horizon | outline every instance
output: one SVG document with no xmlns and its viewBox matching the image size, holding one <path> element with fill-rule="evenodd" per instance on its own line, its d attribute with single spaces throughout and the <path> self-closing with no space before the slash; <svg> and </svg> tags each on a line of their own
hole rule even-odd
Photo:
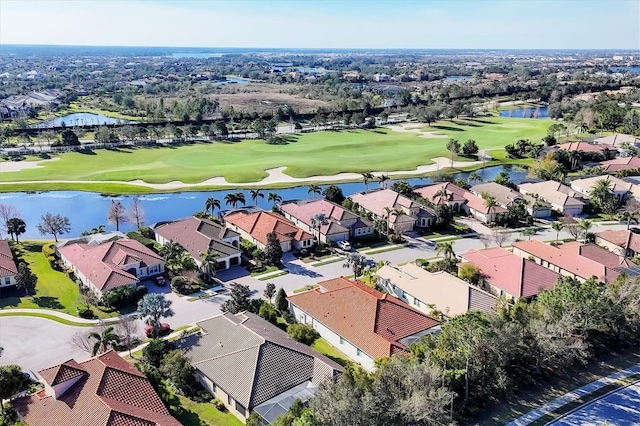
<svg viewBox="0 0 640 426">
<path fill-rule="evenodd" d="M 424 50 L 640 50 L 640 2 L 636 0 L 593 0 L 584 8 L 580 2 L 568 0 L 546 1 L 536 0 L 433 0 L 426 2 L 406 0 L 368 2 L 354 0 L 332 1 L 255 0 L 206 2 L 202 1 L 139 0 L 102 2 L 94 0 L 80 2 L 65 0 L 3 0 L 0 18 L 0 38 L 2 45 L 43 46 L 203 48 L 256 49 Z M 606 31 L 599 31 L 600 26 L 606 26 Z"/>
</svg>

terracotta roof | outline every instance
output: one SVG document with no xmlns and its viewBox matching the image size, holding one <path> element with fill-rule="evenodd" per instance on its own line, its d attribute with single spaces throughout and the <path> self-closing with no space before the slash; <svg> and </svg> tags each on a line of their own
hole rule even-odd
<svg viewBox="0 0 640 426">
<path fill-rule="evenodd" d="M 489 210 L 484 199 L 478 196 L 471 194 L 467 199 L 467 207 L 483 214 L 488 214 Z M 508 210 L 499 205 L 492 208 L 492 213 L 496 214 L 501 213 L 506 213 Z"/>
<path fill-rule="evenodd" d="M 582 254 L 582 244 L 578 242 L 574 242 L 562 244 L 556 247 L 549 245 L 537 240 L 514 242 L 513 247 L 521 250 L 529 255 L 534 256 L 584 279 L 588 279 L 594 276 L 599 280 L 606 283 L 612 282 L 619 274 L 599 260 L 592 259 Z"/>
<path fill-rule="evenodd" d="M 620 256 L 594 244 L 578 245 L 576 244 L 567 246 L 571 248 L 575 247 L 580 255 L 587 258 L 600 263 L 611 269 L 630 267 L 635 265 L 634 263 L 622 256 Z"/>
<path fill-rule="evenodd" d="M 193 217 L 183 219 L 158 225 L 154 228 L 154 232 L 167 240 L 176 242 L 189 252 L 194 259 L 202 259 L 201 254 L 210 249 L 216 252 L 220 253 L 221 257 L 233 256 L 242 253 L 240 250 L 224 240 L 226 238 L 231 238 L 240 236 L 235 232 L 217 223 L 204 219 Z"/>
<path fill-rule="evenodd" d="M 543 289 L 550 289 L 555 286 L 559 278 L 559 274 L 533 262 L 516 255 L 500 247 L 481 250 L 472 249 L 462 255 L 464 259 L 474 264 L 481 270 L 485 280 L 494 286 L 517 298 L 537 295 Z"/>
<path fill-rule="evenodd" d="M 479 197 L 486 193 L 490 196 L 495 198 L 501 206 L 505 207 L 516 201 L 524 198 L 522 194 L 510 188 L 494 182 L 481 183 L 470 188 L 472 193 Z"/>
<path fill-rule="evenodd" d="M 578 179 L 571 181 L 571 187 L 577 188 L 585 193 L 589 193 L 591 189 L 595 186 L 598 181 L 603 180 L 609 180 L 609 187 L 615 192 L 619 192 L 632 191 L 632 189 L 635 185 L 618 178 L 611 176 L 595 176 L 587 178 Z"/>
<path fill-rule="evenodd" d="M 581 195 L 567 186 L 555 181 L 543 181 L 545 182 L 531 183 L 524 183 L 519 186 L 519 190 L 526 194 L 537 194 L 542 199 L 561 206 L 572 207 L 584 207 L 585 203 L 576 197 L 581 197 Z"/>
<path fill-rule="evenodd" d="M 146 377 L 121 358 L 115 352 L 111 351 L 81 363 L 71 360 L 58 366 L 43 370 L 39 373 L 47 380 L 45 376 L 50 378 L 53 371 L 59 372 L 68 367 L 74 370 L 82 370 L 82 376 L 57 398 L 41 393 L 17 399 L 13 404 L 29 426 L 59 425 L 72 426 L 179 426 L 179 422 L 171 416 Z"/>
<path fill-rule="evenodd" d="M 371 288 L 363 284 L 341 277 L 318 283 L 319 288 L 290 296 L 287 299 L 293 304 L 373 358 L 387 357 L 395 353 L 403 353 L 408 350 L 399 340 L 437 326 L 439 322 L 395 298 Z"/>
<path fill-rule="evenodd" d="M 70 262 L 101 291 L 108 290 L 124 285 L 130 285 L 138 282 L 138 278 L 122 269 L 127 261 L 139 262 L 145 266 L 164 264 L 164 259 L 137 241 L 124 238 L 116 241 L 111 241 L 96 245 L 92 245 L 84 243 L 75 243 L 58 248 L 60 252 Z"/>
<path fill-rule="evenodd" d="M 569 142 L 556 146 L 560 150 L 571 151 L 594 152 L 602 152 L 608 149 L 612 148 L 604 145 L 599 145 L 586 142 Z"/>
<path fill-rule="evenodd" d="M 18 271 L 17 266 L 15 262 L 9 245 L 7 240 L 0 240 L 0 277 L 6 277 L 15 275 Z"/>
<path fill-rule="evenodd" d="M 39 374 L 49 385 L 54 386 L 58 384 L 86 374 L 86 372 L 82 366 L 72 359 L 63 363 L 40 371 Z"/>
<path fill-rule="evenodd" d="M 600 144 L 616 146 L 616 147 L 621 145 L 626 142 L 632 144 L 632 145 L 640 142 L 640 140 L 638 137 L 622 134 L 615 134 L 604 137 L 594 139 L 594 142 Z"/>
<path fill-rule="evenodd" d="M 468 191 L 450 182 L 443 183 L 439 183 L 416 189 L 415 192 L 423 198 L 437 205 L 443 204 L 445 202 L 465 202 L 468 196 L 472 196 L 472 194 Z M 448 194 L 446 201 L 442 195 L 436 197 L 435 194 L 444 189 Z"/>
<path fill-rule="evenodd" d="M 338 205 L 327 200 L 296 200 L 285 202 L 280 205 L 280 209 L 284 212 L 297 219 L 311 228 L 311 220 L 317 214 L 324 213 L 327 219 L 327 224 L 320 226 L 320 233 L 325 235 L 335 233 L 348 231 L 348 227 L 341 223 L 345 221 L 359 220 L 358 216 L 352 212 Z"/>
<path fill-rule="evenodd" d="M 376 215 L 381 217 L 386 215 L 385 207 L 394 208 L 403 208 L 407 209 L 416 208 L 423 208 L 423 206 L 400 194 L 390 189 L 383 189 L 379 190 L 374 190 L 367 192 L 353 194 L 350 198 L 353 202 L 356 202 L 364 209 L 371 212 Z"/>
<path fill-rule="evenodd" d="M 312 235 L 295 226 L 292 222 L 278 215 L 268 212 L 256 212 L 252 213 L 238 212 L 229 215 L 225 217 L 225 221 L 238 227 L 251 235 L 255 239 L 263 244 L 267 244 L 267 233 L 276 232 L 279 242 L 292 241 L 301 241 L 314 238 Z"/>
<path fill-rule="evenodd" d="M 619 170 L 636 169 L 640 169 L 640 157 L 624 157 L 622 158 L 617 158 L 610 160 L 606 161 L 602 161 L 600 164 L 606 172 L 615 172 Z"/>
<path fill-rule="evenodd" d="M 632 250 L 637 253 L 640 253 L 640 235 L 634 233 L 628 230 L 608 230 L 597 233 L 596 236 L 615 245 L 624 249 L 628 249 Z"/>
</svg>

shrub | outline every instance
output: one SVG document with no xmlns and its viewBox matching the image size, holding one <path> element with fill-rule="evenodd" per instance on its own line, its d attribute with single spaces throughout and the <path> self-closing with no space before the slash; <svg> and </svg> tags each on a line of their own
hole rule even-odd
<svg viewBox="0 0 640 426">
<path fill-rule="evenodd" d="M 145 226 L 141 226 L 138 232 L 143 236 L 146 238 L 150 239 L 154 239 L 155 238 L 153 230 L 151 230 L 151 228 Z"/>
<path fill-rule="evenodd" d="M 88 319 L 92 319 L 95 317 L 94 313 L 92 309 L 86 308 L 88 309 L 80 310 L 79 312 L 79 316 L 82 318 Z"/>
<path fill-rule="evenodd" d="M 143 348 L 143 361 L 152 366 L 159 368 L 165 354 L 166 354 L 173 349 L 173 344 L 169 341 L 157 338 L 155 338 L 150 341 L 148 345 Z"/>
<path fill-rule="evenodd" d="M 298 323 L 300 324 L 290 324 L 287 328 L 287 332 L 291 337 L 297 341 L 307 345 L 311 345 L 314 341 L 320 337 L 317 331 L 313 329 L 310 325 L 304 324 Z"/>
<path fill-rule="evenodd" d="M 219 411 L 224 412 L 227 410 L 226 407 L 222 401 L 216 398 L 215 398 L 211 400 L 211 403 L 215 409 Z"/>
<path fill-rule="evenodd" d="M 276 325 L 277 319 L 277 313 L 275 308 L 272 304 L 268 302 L 264 302 L 260 307 L 259 312 L 259 316 L 271 323 Z"/>
<path fill-rule="evenodd" d="M 186 290 L 189 284 L 189 280 L 186 277 L 182 276 L 174 276 L 171 281 L 171 288 L 172 290 L 181 294 Z"/>
<path fill-rule="evenodd" d="M 295 318 L 289 311 L 286 311 L 281 313 L 282 318 L 284 319 L 287 324 L 292 324 L 296 323 L 296 319 Z"/>
<path fill-rule="evenodd" d="M 42 246 L 42 252 L 47 258 L 50 256 L 54 256 L 55 254 L 55 252 L 54 243 L 49 243 Z"/>
<path fill-rule="evenodd" d="M 49 255 L 48 257 L 47 255 L 47 260 L 51 268 L 57 271 L 60 271 L 61 269 L 59 264 L 57 260 L 53 255 Z"/>
<path fill-rule="evenodd" d="M 144 295 L 148 294 L 148 289 L 144 284 L 143 286 L 142 284 L 138 286 L 135 291 L 136 291 L 136 295 L 138 298 L 142 298 Z"/>
<path fill-rule="evenodd" d="M 391 243 L 396 244 L 403 243 L 404 241 L 403 237 L 400 235 L 394 234 L 390 234 L 388 238 Z"/>
</svg>

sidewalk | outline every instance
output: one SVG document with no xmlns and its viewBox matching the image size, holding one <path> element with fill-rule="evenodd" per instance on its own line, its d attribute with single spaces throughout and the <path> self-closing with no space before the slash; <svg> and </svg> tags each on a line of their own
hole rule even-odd
<svg viewBox="0 0 640 426">
<path fill-rule="evenodd" d="M 10 314 L 14 313 L 33 314 L 34 317 L 41 317 L 44 315 L 56 317 L 66 321 L 84 324 L 95 324 L 113 322 L 117 322 L 120 317 L 116 317 L 104 319 L 86 319 L 79 317 L 72 316 L 72 315 L 57 311 L 48 309 L 17 308 L 12 308 L 10 309 L 4 309 L 0 311 L 0 316 L 13 316 Z"/>
<path fill-rule="evenodd" d="M 583 386 L 555 399 L 509 423 L 507 426 L 524 426 L 528 425 L 570 403 L 586 396 L 604 387 L 615 383 L 620 380 L 634 375 L 640 373 L 640 363 L 627 369 L 619 371 Z"/>
</svg>

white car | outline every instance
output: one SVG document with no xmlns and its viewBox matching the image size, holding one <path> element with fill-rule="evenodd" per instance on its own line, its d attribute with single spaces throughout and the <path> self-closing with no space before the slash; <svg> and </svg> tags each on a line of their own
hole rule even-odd
<svg viewBox="0 0 640 426">
<path fill-rule="evenodd" d="M 340 241 L 339 243 L 338 241 L 338 246 L 342 249 L 346 251 L 348 251 L 352 249 L 351 245 L 349 241 Z"/>
</svg>

